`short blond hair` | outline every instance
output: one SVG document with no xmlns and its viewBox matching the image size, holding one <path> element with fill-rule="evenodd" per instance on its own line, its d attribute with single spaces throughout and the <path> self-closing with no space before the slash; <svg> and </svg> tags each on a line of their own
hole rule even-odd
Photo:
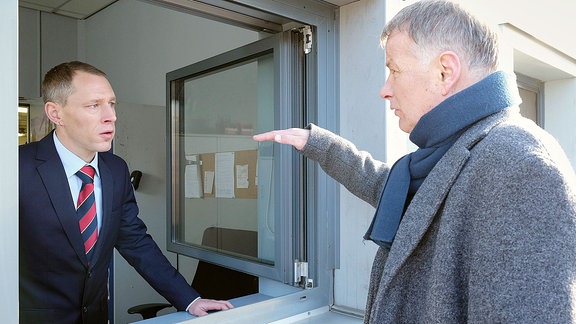
<svg viewBox="0 0 576 324">
<path fill-rule="evenodd" d="M 47 72 L 42 83 L 42 95 L 44 103 L 53 102 L 61 105 L 65 105 L 69 96 L 70 96 L 74 89 L 72 83 L 74 75 L 79 71 L 101 76 L 106 77 L 106 74 L 102 71 L 91 65 L 80 61 L 72 61 L 57 65 Z"/>
</svg>

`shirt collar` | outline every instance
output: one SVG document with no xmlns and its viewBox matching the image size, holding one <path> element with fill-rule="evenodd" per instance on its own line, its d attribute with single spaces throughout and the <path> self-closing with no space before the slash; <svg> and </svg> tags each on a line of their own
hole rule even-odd
<svg viewBox="0 0 576 324">
<path fill-rule="evenodd" d="M 53 132 L 53 137 L 55 145 L 58 155 L 59 155 L 65 170 L 67 178 L 69 178 L 73 175 L 85 165 L 88 164 L 80 158 L 65 147 L 59 140 L 55 132 Z M 99 177 L 98 160 L 98 153 L 97 151 L 94 158 L 88 165 L 92 166 L 96 171 L 96 173 Z"/>
</svg>

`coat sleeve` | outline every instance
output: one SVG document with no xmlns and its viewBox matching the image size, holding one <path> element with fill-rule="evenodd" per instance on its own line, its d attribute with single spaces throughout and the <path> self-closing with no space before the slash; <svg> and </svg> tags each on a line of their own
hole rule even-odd
<svg viewBox="0 0 576 324">
<path fill-rule="evenodd" d="M 306 157 L 319 163 L 323 170 L 330 176 L 348 189 L 351 193 L 375 207 L 379 200 L 382 189 L 389 171 L 389 167 L 384 163 L 373 158 L 368 152 L 358 150 L 354 144 L 339 136 L 329 131 L 312 124 L 306 127 L 310 129 L 310 136 L 306 144 L 300 152 Z"/>
</svg>

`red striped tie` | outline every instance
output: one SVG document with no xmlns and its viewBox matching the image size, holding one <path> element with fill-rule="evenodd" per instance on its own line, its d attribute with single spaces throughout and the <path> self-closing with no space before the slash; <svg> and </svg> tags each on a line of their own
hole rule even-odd
<svg viewBox="0 0 576 324">
<path fill-rule="evenodd" d="M 89 261 L 91 259 L 96 241 L 98 237 L 98 227 L 96 215 L 96 208 L 94 190 L 94 184 L 93 182 L 95 171 L 92 166 L 86 165 L 79 170 L 76 174 L 83 182 L 78 198 L 77 207 L 77 214 L 81 234 L 84 241 L 84 246 L 86 255 Z"/>
</svg>

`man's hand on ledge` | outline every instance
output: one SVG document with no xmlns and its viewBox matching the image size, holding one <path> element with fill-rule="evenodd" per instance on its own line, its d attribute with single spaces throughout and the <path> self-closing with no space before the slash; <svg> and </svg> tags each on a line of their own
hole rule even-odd
<svg viewBox="0 0 576 324">
<path fill-rule="evenodd" d="M 227 310 L 235 307 L 231 303 L 227 301 L 219 300 L 205 299 L 199 298 L 191 304 L 188 310 L 189 313 L 196 316 L 203 316 L 208 314 L 208 312 L 212 311 Z"/>
</svg>

